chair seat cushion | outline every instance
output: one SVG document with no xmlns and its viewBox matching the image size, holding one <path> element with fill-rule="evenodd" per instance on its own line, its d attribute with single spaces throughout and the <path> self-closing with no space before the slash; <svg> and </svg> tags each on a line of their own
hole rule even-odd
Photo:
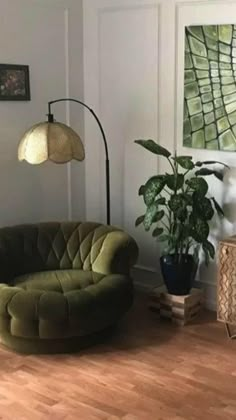
<svg viewBox="0 0 236 420">
<path fill-rule="evenodd" d="M 90 271 L 76 270 L 59 270 L 25 274 L 15 278 L 12 286 L 0 284 L 0 332 L 16 337 L 40 339 L 53 339 L 83 336 L 108 327 L 118 320 L 129 308 L 132 302 L 132 282 L 129 277 L 120 274 L 104 275 Z"/>
<path fill-rule="evenodd" d="M 41 272 L 31 273 L 16 277 L 13 282 L 13 285 L 19 287 L 23 288 L 25 290 L 36 290 L 52 291 L 56 292 L 63 293 L 69 292 L 73 290 L 80 290 L 97 283 L 105 277 L 103 274 L 98 273 L 91 271 L 87 271 L 71 269 L 66 270 L 44 271 Z"/>
</svg>

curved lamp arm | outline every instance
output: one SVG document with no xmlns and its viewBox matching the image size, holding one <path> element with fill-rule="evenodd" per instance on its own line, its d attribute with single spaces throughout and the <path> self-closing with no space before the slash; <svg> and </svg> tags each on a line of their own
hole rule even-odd
<svg viewBox="0 0 236 420">
<path fill-rule="evenodd" d="M 106 198 L 107 220 L 107 224 L 110 225 L 110 173 L 109 160 L 109 156 L 107 142 L 104 130 L 101 123 L 99 119 L 93 110 L 87 105 L 83 102 L 72 98 L 61 98 L 63 99 L 59 99 L 48 102 L 48 122 L 53 123 L 54 121 L 54 117 L 52 113 L 51 112 L 51 105 L 60 102 L 67 102 L 65 101 L 73 102 L 77 103 L 88 109 L 95 119 L 100 129 L 102 136 L 104 144 L 105 149 L 106 167 L 105 165 L 106 173 Z"/>
</svg>

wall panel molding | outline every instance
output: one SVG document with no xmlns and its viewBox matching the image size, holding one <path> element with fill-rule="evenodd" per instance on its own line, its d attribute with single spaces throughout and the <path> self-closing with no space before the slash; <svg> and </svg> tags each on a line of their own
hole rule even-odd
<svg viewBox="0 0 236 420">
<path fill-rule="evenodd" d="M 160 16 L 161 7 L 159 3 L 149 3 L 145 4 L 139 4 L 116 6 L 107 6 L 98 8 L 97 12 L 98 28 L 98 112 L 102 119 L 102 66 L 101 57 L 102 43 L 101 36 L 102 18 L 106 15 L 112 15 L 118 13 L 132 13 L 138 11 L 154 10 L 157 14 L 158 18 L 158 37 L 157 50 L 160 51 L 160 33 L 161 21 L 160 23 L 161 14 Z M 104 208 L 105 186 L 105 177 L 101 175 L 104 171 L 104 154 L 100 147 L 99 152 L 99 160 L 100 168 L 99 173 L 102 180 L 99 184 L 100 206 L 102 210 Z M 157 141 L 159 138 L 159 122 L 160 118 L 159 111 L 159 103 L 160 95 L 158 89 L 157 108 Z M 125 210 L 124 203 L 122 207 L 122 212 L 120 220 L 120 226 L 125 226 L 125 218 L 124 214 Z M 123 188 L 121 196 L 124 198 L 124 194 L 125 176 L 122 172 L 122 182 Z M 158 68 L 158 73 L 157 77 L 159 78 L 160 72 L 160 64 L 159 59 L 157 64 Z M 105 214 L 103 214 L 103 220 L 105 220 Z M 112 164 L 110 169 L 112 173 Z M 157 158 L 157 162 L 160 160 Z M 157 169 L 158 171 L 158 164 Z"/>
<path fill-rule="evenodd" d="M 123 2 L 118 6 L 116 2 L 102 0 L 96 4 L 85 3 L 84 15 L 85 17 L 85 75 L 88 72 L 92 62 L 86 55 L 86 49 L 91 45 L 92 37 L 96 45 L 93 45 L 93 54 L 94 72 L 96 80 L 92 80 L 93 88 L 93 95 L 91 95 L 91 87 L 88 82 L 88 78 L 85 76 L 85 99 L 88 98 L 87 102 L 93 102 L 92 104 L 96 109 L 103 124 L 102 107 L 102 70 L 103 63 L 101 56 L 102 46 L 101 32 L 104 18 L 108 19 L 116 14 L 130 15 L 138 11 L 142 12 L 154 10 L 157 15 L 158 22 L 157 23 L 158 27 L 156 51 L 160 50 L 161 7 L 160 1 L 156 2 L 143 0 L 141 1 L 134 0 Z M 101 221 L 105 221 L 105 216 L 104 212 L 105 208 L 104 204 L 105 190 L 104 176 L 102 177 L 104 170 L 104 159 L 102 146 L 93 144 L 93 154 L 97 155 L 96 162 L 93 160 L 93 172 L 97 178 L 104 180 L 96 185 L 96 191 L 92 192 L 89 171 L 90 163 L 87 159 L 86 163 L 87 169 L 86 195 L 87 201 L 86 205 L 87 211 L 87 218 L 94 219 L 98 213 Z M 91 127 L 91 121 L 87 119 L 85 124 L 86 138 L 86 146 L 88 149 L 87 157 L 92 151 L 90 143 L 91 133 L 95 133 Z M 159 138 L 159 122 L 160 118 L 159 109 L 160 93 L 158 89 L 157 107 L 158 107 L 156 126 L 157 138 Z M 122 205 L 122 210 L 120 214 L 120 220 L 119 225 L 124 227 L 125 223 L 124 205 Z M 124 172 L 118 175 L 123 177 L 122 182 L 122 186 L 121 199 L 124 199 L 124 191 L 125 183 Z M 94 31 L 93 37 L 86 30 L 89 25 L 93 25 Z M 146 268 L 148 273 L 158 271 L 156 263 L 156 268 L 150 269 L 148 265 Z M 160 72 L 159 67 L 160 65 L 159 58 L 157 64 L 158 69 L 157 76 L 159 78 Z M 99 201 L 99 209 L 96 203 L 96 196 Z M 92 206 L 94 210 L 92 214 L 90 210 Z M 97 34 L 97 39 L 94 38 L 94 34 Z M 106 126 L 104 122 L 104 128 L 106 133 Z M 156 162 L 156 169 L 158 169 L 158 165 Z M 89 198 L 92 196 L 92 200 Z"/>
<path fill-rule="evenodd" d="M 70 91 L 69 87 L 70 83 L 69 77 L 70 73 L 69 50 L 69 15 L 70 11 L 69 8 L 65 8 L 64 11 L 64 22 L 65 28 L 64 26 L 65 40 L 64 44 L 65 64 L 65 87 L 66 97 L 70 98 Z M 68 220 L 71 220 L 72 216 L 72 188 L 71 167 L 71 163 L 67 163 L 67 190 L 68 212 Z M 70 105 L 68 101 L 65 105 L 66 107 L 66 125 L 70 125 L 71 121 L 70 120 Z"/>
<path fill-rule="evenodd" d="M 142 11 L 155 9 L 158 14 L 158 19 L 160 19 L 160 2 L 152 2 L 145 0 L 131 0 L 124 2 L 120 5 L 115 2 L 102 0 L 96 4 L 91 4 L 91 2 L 86 2 L 84 6 L 85 38 L 85 56 L 84 73 L 87 74 L 92 62 L 86 55 L 86 50 L 91 44 L 91 35 L 85 29 L 93 23 L 94 33 L 97 33 L 97 39 L 94 38 L 95 46 L 93 46 L 94 55 L 93 60 L 93 65 L 95 62 L 93 88 L 94 86 L 94 94 L 91 96 L 91 89 L 86 75 L 84 80 L 85 88 L 85 99 L 93 101 L 98 114 L 103 122 L 101 109 L 102 109 L 101 91 L 102 89 L 102 70 L 101 55 L 102 45 L 101 36 L 102 18 L 106 15 L 117 13 L 132 13 L 138 10 Z M 97 179 L 101 180 L 92 192 L 91 183 L 90 181 L 91 177 L 89 173 L 90 163 L 88 159 L 86 162 L 86 210 L 87 218 L 92 219 L 98 215 L 99 220 L 105 221 L 105 188 L 104 165 L 104 155 L 102 147 L 96 140 L 91 147 L 90 139 L 92 134 L 96 135 L 96 131 L 91 128 L 91 121 L 85 115 L 85 130 L 86 144 L 88 151 L 87 156 L 92 153 L 93 146 L 93 154 L 96 154 L 97 158 L 93 163 L 94 173 L 96 171 Z M 121 219 L 121 225 L 124 225 L 124 213 Z M 90 208 L 94 208 L 95 211 L 91 213 Z M 99 206 L 95 203 L 99 202 Z M 104 128 L 106 133 L 106 126 Z M 89 198 L 93 196 L 92 200 Z M 123 186 L 125 181 L 123 180 Z M 159 120 L 159 111 L 158 118 Z M 111 170 L 112 173 L 112 165 Z"/>
</svg>

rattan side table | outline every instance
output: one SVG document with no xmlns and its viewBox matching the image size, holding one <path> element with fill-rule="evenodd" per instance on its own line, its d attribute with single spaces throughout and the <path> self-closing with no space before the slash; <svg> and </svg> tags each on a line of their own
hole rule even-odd
<svg viewBox="0 0 236 420">
<path fill-rule="evenodd" d="M 217 317 L 218 321 L 225 323 L 226 328 L 229 338 L 236 338 L 236 334 L 233 334 L 231 330 L 232 326 L 236 326 L 236 235 L 231 237 L 221 241 L 220 240 L 219 251 L 218 283 L 217 298 Z"/>
</svg>

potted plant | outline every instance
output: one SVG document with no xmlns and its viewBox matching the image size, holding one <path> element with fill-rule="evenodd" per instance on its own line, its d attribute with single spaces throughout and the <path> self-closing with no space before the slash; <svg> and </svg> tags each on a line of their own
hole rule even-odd
<svg viewBox="0 0 236 420">
<path fill-rule="evenodd" d="M 146 213 L 136 219 L 136 226 L 142 224 L 147 232 L 154 226 L 152 235 L 165 245 L 164 252 L 160 259 L 161 270 L 168 292 L 177 295 L 184 295 L 190 293 L 197 270 L 199 259 L 199 252 L 202 248 L 206 264 L 215 257 L 215 248 L 208 238 L 210 230 L 209 224 L 216 213 L 220 217 L 224 216 L 223 210 L 214 197 L 208 195 L 209 188 L 205 177 L 212 175 L 216 177 L 218 181 L 223 181 L 223 171 L 216 169 L 214 165 L 218 164 L 227 167 L 224 163 L 214 161 L 194 162 L 191 156 L 171 156 L 170 152 L 152 140 L 136 140 L 135 142 L 149 151 L 166 159 L 170 166 L 171 173 L 153 175 L 139 190 L 139 194 L 143 197 L 146 208 Z"/>
</svg>

